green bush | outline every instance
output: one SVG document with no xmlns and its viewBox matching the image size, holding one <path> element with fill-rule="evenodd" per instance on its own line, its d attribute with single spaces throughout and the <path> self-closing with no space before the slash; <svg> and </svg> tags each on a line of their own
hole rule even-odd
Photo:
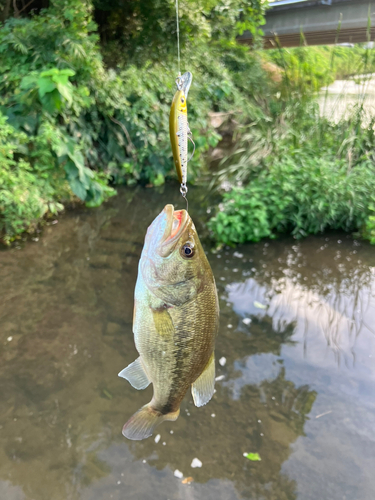
<svg viewBox="0 0 375 500">
<path fill-rule="evenodd" d="M 0 234 L 4 234 L 4 241 L 8 242 L 12 237 L 26 230 L 34 230 L 40 219 L 48 212 L 53 214 L 62 209 L 62 205 L 57 200 L 56 193 L 57 189 L 60 194 L 66 190 L 64 177 L 57 178 L 45 175 L 44 169 L 37 171 L 21 157 L 27 142 L 27 135 L 17 131 L 7 123 L 7 118 L 0 114 Z"/>
<path fill-rule="evenodd" d="M 174 175 L 169 141 L 168 120 L 171 101 L 175 90 L 174 79 L 177 73 L 175 55 L 156 58 L 147 59 L 146 41 L 137 40 L 144 48 L 141 65 L 134 45 L 128 47 L 130 53 L 117 60 L 117 70 L 105 68 L 101 55 L 96 27 L 91 18 L 92 2 L 77 0 L 51 0 L 50 7 L 31 17 L 8 19 L 0 28 L 0 112 L 9 119 L 7 123 L 22 137 L 23 146 L 12 159 L 13 183 L 24 183 L 34 175 L 34 185 L 47 184 L 52 186 L 48 201 L 38 213 L 48 213 L 51 200 L 65 201 L 75 195 L 89 206 L 97 206 L 116 192 L 107 183 L 132 184 L 136 182 L 162 184 L 168 175 Z M 209 123 L 209 111 L 241 110 L 248 120 L 257 113 L 252 96 L 255 87 L 266 89 L 265 75 L 256 57 L 243 47 L 238 47 L 234 41 L 235 25 L 225 40 L 210 44 L 209 25 L 218 27 L 219 19 L 212 10 L 211 22 L 202 15 L 214 5 L 209 1 L 206 6 L 202 4 L 195 13 L 188 11 L 182 14 L 181 33 L 189 43 L 183 55 L 183 65 L 194 73 L 194 81 L 189 97 L 189 120 L 196 144 L 196 152 L 189 166 L 190 181 L 204 165 L 204 153 L 219 142 L 220 136 Z M 8 223 L 1 228 L 11 240 L 18 232 L 18 227 L 27 227 L 31 216 L 24 217 L 23 197 L 13 200 L 19 213 L 13 225 L 11 211 L 7 216 Z M 143 38 L 147 36 L 147 13 L 143 12 L 143 23 L 135 29 L 134 36 L 141 30 Z M 245 12 L 238 22 L 251 28 L 251 12 Z M 262 9 L 258 0 L 253 0 L 253 10 Z M 230 8 L 232 13 L 238 13 L 234 3 Z M 160 35 L 152 31 L 149 40 Z M 194 30 L 205 36 L 195 38 Z M 132 7 L 139 9 L 136 1 Z"/>
<path fill-rule="evenodd" d="M 347 231 L 361 231 L 365 237 L 375 242 L 375 218 L 373 214 L 375 195 L 375 151 L 374 120 L 368 119 L 362 105 L 354 109 L 351 117 L 335 124 L 320 116 L 316 103 L 296 102 L 288 105 L 279 116 L 262 120 L 245 129 L 234 152 L 227 159 L 224 167 L 218 174 L 218 180 L 231 180 L 231 190 L 223 194 L 223 201 L 218 212 L 208 223 L 218 243 L 229 244 L 257 241 L 264 237 L 273 237 L 280 232 L 289 232 L 298 238 L 311 233 L 315 234 L 326 229 L 341 229 Z"/>
<path fill-rule="evenodd" d="M 217 241 L 225 244 L 242 243 L 248 241 L 258 241 L 264 237 L 273 237 L 278 233 L 287 231 L 298 237 L 315 234 L 329 228 L 350 231 L 361 229 L 368 219 L 370 203 L 375 200 L 375 172 L 374 163 L 364 162 L 347 172 L 347 165 L 345 161 L 336 162 L 297 153 L 294 158 L 281 158 L 274 162 L 269 161 L 268 169 L 263 172 L 246 187 L 236 187 L 230 192 L 224 194 L 221 210 L 209 221 L 209 226 L 214 232 Z M 374 230 L 374 217 L 371 218 L 372 226 L 368 226 L 368 231 Z"/>
</svg>

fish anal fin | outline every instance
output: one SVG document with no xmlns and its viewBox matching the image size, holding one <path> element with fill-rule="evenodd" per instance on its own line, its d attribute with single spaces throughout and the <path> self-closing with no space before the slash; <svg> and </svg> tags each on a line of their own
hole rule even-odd
<svg viewBox="0 0 375 500">
<path fill-rule="evenodd" d="M 151 382 L 148 377 L 144 368 L 140 356 L 135 361 L 130 364 L 117 375 L 129 381 L 132 386 L 136 389 L 141 390 L 146 388 Z"/>
<path fill-rule="evenodd" d="M 202 406 L 208 403 L 212 397 L 214 393 L 215 375 L 215 356 L 213 352 L 205 368 L 201 374 L 197 379 L 192 385 L 192 393 L 194 404 L 198 407 Z"/>
<path fill-rule="evenodd" d="M 167 420 L 172 421 L 176 420 L 179 416 L 180 410 L 170 413 L 164 414 L 152 407 L 151 403 L 149 403 L 136 412 L 123 427 L 122 434 L 127 438 L 133 440 L 141 440 L 151 436 L 158 425 Z"/>
</svg>

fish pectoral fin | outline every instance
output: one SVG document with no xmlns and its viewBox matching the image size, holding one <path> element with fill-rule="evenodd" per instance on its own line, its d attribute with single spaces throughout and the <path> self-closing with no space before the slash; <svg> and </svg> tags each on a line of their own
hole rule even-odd
<svg viewBox="0 0 375 500">
<path fill-rule="evenodd" d="M 135 361 L 130 364 L 118 374 L 118 376 L 124 378 L 129 381 L 134 388 L 139 390 L 144 389 L 148 386 L 151 382 L 147 375 L 145 371 L 140 356 Z"/>
<path fill-rule="evenodd" d="M 153 317 L 155 329 L 162 338 L 166 340 L 169 338 L 173 337 L 175 330 L 172 319 L 167 309 L 163 309 L 161 310 L 153 310 Z"/>
<path fill-rule="evenodd" d="M 215 375 L 215 356 L 213 352 L 204 370 L 194 383 L 192 385 L 192 393 L 194 404 L 198 407 L 202 406 L 208 403 L 212 397 L 214 393 Z"/>
</svg>

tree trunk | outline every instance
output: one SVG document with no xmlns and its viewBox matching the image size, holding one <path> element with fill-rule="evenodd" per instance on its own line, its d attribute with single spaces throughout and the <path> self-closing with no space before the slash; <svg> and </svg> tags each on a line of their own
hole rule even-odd
<svg viewBox="0 0 375 500">
<path fill-rule="evenodd" d="M 1 15 L 0 13 L 0 18 L 3 23 L 9 16 L 10 7 L 11 3 L 11 0 L 5 0 L 5 4 L 3 8 Z"/>
<path fill-rule="evenodd" d="M 13 7 L 14 13 L 14 17 L 18 18 L 19 16 L 19 11 L 17 5 L 17 0 L 13 0 Z"/>
</svg>

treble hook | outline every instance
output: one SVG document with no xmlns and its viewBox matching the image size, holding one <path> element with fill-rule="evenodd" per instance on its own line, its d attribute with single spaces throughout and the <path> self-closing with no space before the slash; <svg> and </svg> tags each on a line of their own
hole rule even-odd
<svg viewBox="0 0 375 500">
<path fill-rule="evenodd" d="M 195 143 L 192 136 L 191 132 L 189 130 L 190 134 L 189 133 L 188 138 L 191 142 L 193 145 L 193 151 L 189 159 L 188 158 L 188 162 L 193 158 L 195 151 L 196 148 Z"/>
</svg>

